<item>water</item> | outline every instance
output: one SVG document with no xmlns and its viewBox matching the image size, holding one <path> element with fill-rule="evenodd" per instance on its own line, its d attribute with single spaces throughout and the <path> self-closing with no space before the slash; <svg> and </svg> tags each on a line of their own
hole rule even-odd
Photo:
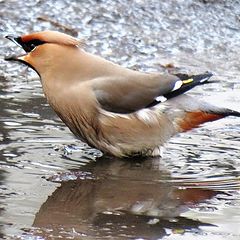
<svg viewBox="0 0 240 240">
<path fill-rule="evenodd" d="M 233 117 L 207 124 L 201 128 L 177 136 L 168 143 L 162 159 L 134 159 L 130 161 L 103 157 L 99 159 L 100 153 L 75 139 L 50 108 L 44 98 L 38 76 L 24 66 L 5 62 L 2 57 L 12 52 L 22 51 L 4 38 L 0 38 L 0 141 L 0 191 L 1 195 L 0 220 L 0 238 L 11 239 L 153 239 L 175 240 L 188 239 L 198 240 L 223 239 L 238 240 L 240 236 L 239 226 L 240 222 L 240 181 L 239 140 L 240 120 Z M 19 34 L 46 29 L 60 30 L 87 39 L 87 49 L 125 66 L 146 71 L 158 71 L 203 72 L 207 70 L 215 72 L 214 79 L 220 82 L 194 89 L 191 93 L 194 97 L 205 98 L 217 104 L 240 110 L 239 57 L 240 44 L 239 23 L 240 4 L 236 1 L 180 1 L 147 1 L 142 0 L 126 1 L 71 1 L 30 1 L 24 2 L 12 1 L 0 1 L 0 26 L 1 36 L 9 34 Z M 164 65 L 172 62 L 175 68 L 167 70 Z"/>
</svg>

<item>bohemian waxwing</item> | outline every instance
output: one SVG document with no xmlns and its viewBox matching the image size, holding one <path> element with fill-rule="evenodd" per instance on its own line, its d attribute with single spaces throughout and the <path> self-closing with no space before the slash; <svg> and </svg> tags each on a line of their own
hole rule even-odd
<svg viewBox="0 0 240 240">
<path fill-rule="evenodd" d="M 161 146 L 171 137 L 177 133 L 186 131 L 196 127 L 205 122 L 212 121 L 231 115 L 240 117 L 240 113 L 229 109 L 216 107 L 207 103 L 183 94 L 197 85 L 205 84 L 213 74 L 209 73 L 190 76 L 183 74 L 174 75 L 155 73 L 145 73 L 128 69 L 120 66 L 97 56 L 84 51 L 82 41 L 65 34 L 53 31 L 43 31 L 17 37 L 7 36 L 7 38 L 19 45 L 26 51 L 25 55 L 5 58 L 7 60 L 20 61 L 31 67 L 39 74 L 45 95 L 50 105 L 62 120 L 77 137 L 105 153 L 121 157 L 127 157 L 135 155 L 144 155 L 155 156 L 160 155 Z"/>
</svg>

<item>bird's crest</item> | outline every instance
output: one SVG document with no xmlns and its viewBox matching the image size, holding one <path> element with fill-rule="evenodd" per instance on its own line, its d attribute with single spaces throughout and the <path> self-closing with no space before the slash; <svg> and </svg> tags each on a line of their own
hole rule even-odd
<svg viewBox="0 0 240 240">
<path fill-rule="evenodd" d="M 42 32 L 38 32 L 21 36 L 21 40 L 24 42 L 28 42 L 34 40 L 38 40 L 47 43 L 53 43 L 72 46 L 77 46 L 82 47 L 84 44 L 84 40 L 78 39 L 69 35 L 60 32 L 54 31 L 40 31 Z"/>
</svg>

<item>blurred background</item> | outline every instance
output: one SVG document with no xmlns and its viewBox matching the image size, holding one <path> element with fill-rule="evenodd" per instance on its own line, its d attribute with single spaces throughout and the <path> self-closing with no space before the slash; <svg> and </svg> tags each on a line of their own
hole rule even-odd
<svg viewBox="0 0 240 240">
<path fill-rule="evenodd" d="M 170 239 L 216 240 L 221 239 L 236 240 L 240 239 L 240 189 L 240 120 L 233 117 L 204 125 L 203 127 L 175 137 L 166 145 L 165 153 L 162 159 L 134 159 L 130 161 L 101 157 L 101 153 L 74 138 L 70 132 L 49 107 L 43 95 L 38 75 L 23 65 L 4 61 L 4 57 L 13 53 L 21 53 L 21 49 L 3 37 L 7 35 L 19 35 L 48 29 L 60 31 L 86 40 L 86 50 L 129 68 L 145 71 L 200 73 L 207 71 L 213 72 L 215 83 L 195 88 L 190 94 L 198 98 L 204 98 L 214 103 L 240 111 L 239 53 L 240 47 L 240 1 L 208 0 L 117 0 L 47 1 L 43 0 L 33 1 L 0 0 L 0 191 L 0 238 L 7 239 Z"/>
</svg>

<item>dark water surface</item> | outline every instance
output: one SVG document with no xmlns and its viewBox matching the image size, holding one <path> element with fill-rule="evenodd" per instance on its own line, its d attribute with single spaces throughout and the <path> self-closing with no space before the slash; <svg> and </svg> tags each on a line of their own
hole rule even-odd
<svg viewBox="0 0 240 240">
<path fill-rule="evenodd" d="M 134 159 L 129 161 L 103 157 L 99 158 L 100 154 L 74 138 L 69 131 L 52 111 L 44 98 L 38 77 L 24 66 L 5 62 L 3 59 L 6 54 L 22 51 L 2 37 L 8 34 L 20 35 L 28 32 L 49 29 L 63 31 L 79 37 L 87 38 L 87 49 L 125 66 L 146 71 L 167 71 L 164 65 L 172 62 L 175 67 L 173 71 L 201 73 L 207 70 L 215 72 L 214 79 L 220 82 L 194 89 L 191 94 L 198 98 L 205 98 L 214 103 L 240 110 L 240 67 L 239 63 L 240 41 L 240 3 L 236 1 L 193 0 L 149 1 L 139 0 L 103 1 L 99 0 L 79 1 L 29 1 L 1 0 L 0 5 L 0 55 L 0 197 L 0 239 L 113 239 L 216 240 L 221 239 L 236 240 L 240 238 L 240 119 L 232 117 L 205 125 L 201 128 L 175 137 L 166 146 L 165 154 L 162 159 Z"/>
</svg>

